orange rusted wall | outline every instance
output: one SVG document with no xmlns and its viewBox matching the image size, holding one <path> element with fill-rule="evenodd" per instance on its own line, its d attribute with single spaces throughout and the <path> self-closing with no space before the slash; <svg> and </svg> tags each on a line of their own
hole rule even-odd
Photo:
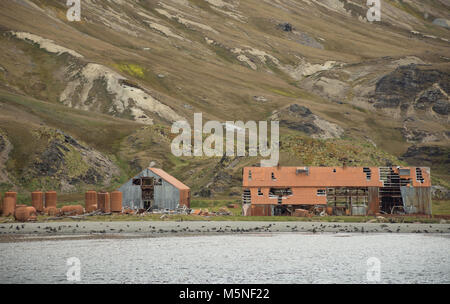
<svg viewBox="0 0 450 304">
<path fill-rule="evenodd" d="M 180 194 L 180 206 L 187 206 L 185 207 L 190 208 L 190 190 L 188 189 L 181 189 L 179 190 Z"/>
<path fill-rule="evenodd" d="M 249 216 L 271 216 L 272 214 L 271 209 L 272 209 L 270 205 L 251 205 L 250 209 L 250 213 Z"/>
<path fill-rule="evenodd" d="M 317 190 L 321 189 L 325 190 L 326 188 L 319 187 L 315 188 L 309 187 L 296 187 L 292 189 L 292 195 L 284 197 L 282 201 L 283 205 L 323 205 L 327 204 L 326 196 L 317 196 Z M 270 187 L 260 187 L 261 191 L 263 195 L 258 195 L 258 188 L 250 188 L 252 204 L 273 205 L 278 205 L 278 198 L 276 197 L 271 198 L 269 195 Z"/>
<path fill-rule="evenodd" d="M 45 207 L 52 207 L 56 208 L 57 204 L 57 193 L 54 191 L 49 191 L 45 193 Z"/>
<path fill-rule="evenodd" d="M 32 206 L 36 209 L 37 212 L 43 212 L 44 208 L 44 196 L 43 192 L 39 191 L 35 191 L 31 193 Z"/>
<path fill-rule="evenodd" d="M 122 196 L 122 192 L 118 191 L 115 191 L 111 193 L 111 212 L 122 212 L 122 203 L 123 199 Z"/>
</svg>

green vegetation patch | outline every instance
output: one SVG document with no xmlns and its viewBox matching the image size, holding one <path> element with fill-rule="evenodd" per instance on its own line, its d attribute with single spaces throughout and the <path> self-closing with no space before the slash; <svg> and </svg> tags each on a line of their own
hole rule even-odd
<svg viewBox="0 0 450 304">
<path fill-rule="evenodd" d="M 142 79 L 145 79 L 146 69 L 136 64 L 126 63 L 120 63 L 116 64 L 113 64 L 113 66 L 122 72 L 134 77 Z"/>
</svg>

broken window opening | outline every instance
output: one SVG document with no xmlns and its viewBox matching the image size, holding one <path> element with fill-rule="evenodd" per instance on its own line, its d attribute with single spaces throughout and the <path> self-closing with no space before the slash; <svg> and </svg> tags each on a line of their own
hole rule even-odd
<svg viewBox="0 0 450 304">
<path fill-rule="evenodd" d="M 309 173 L 309 167 L 304 167 L 302 168 L 297 168 L 296 171 L 296 175 L 302 174 L 306 174 L 308 177 Z"/>
<path fill-rule="evenodd" d="M 324 189 L 318 189 L 317 192 L 317 196 L 326 196 L 326 190 Z"/>
<path fill-rule="evenodd" d="M 269 197 L 275 198 L 280 197 L 285 197 L 290 196 L 294 193 L 292 193 L 292 188 L 270 188 L 269 193 Z"/>
<path fill-rule="evenodd" d="M 258 188 L 258 196 L 263 196 L 263 192 L 262 192 L 261 188 Z"/>
<path fill-rule="evenodd" d="M 418 181 L 422 183 L 424 183 L 424 179 L 423 177 L 421 168 L 416 168 L 416 181 Z"/>
<path fill-rule="evenodd" d="M 244 204 L 251 204 L 251 191 L 248 189 L 244 189 L 242 197 L 242 200 Z"/>
</svg>

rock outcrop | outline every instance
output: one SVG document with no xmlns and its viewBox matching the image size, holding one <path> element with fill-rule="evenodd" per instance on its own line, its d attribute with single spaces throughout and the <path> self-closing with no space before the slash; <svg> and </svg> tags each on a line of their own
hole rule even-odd
<svg viewBox="0 0 450 304">
<path fill-rule="evenodd" d="M 377 82 L 375 91 L 372 96 L 371 101 L 375 108 L 400 108 L 406 110 L 411 106 L 418 110 L 427 110 L 431 108 L 434 112 L 440 115 L 448 115 L 449 102 L 448 95 L 450 92 L 450 74 L 440 71 L 432 69 L 420 69 L 417 65 L 413 65 L 401 66 L 391 73 L 387 74 Z"/>
<path fill-rule="evenodd" d="M 109 186 L 115 176 L 120 175 L 120 170 L 109 158 L 97 151 L 85 145 L 69 135 L 59 130 L 47 128 L 41 128 L 36 131 L 36 136 L 41 140 L 48 143 L 41 151 L 36 151 L 34 159 L 20 176 L 24 183 L 28 182 L 34 184 L 38 184 L 44 187 L 48 186 L 52 186 L 56 189 L 66 192 L 76 190 L 79 185 L 100 185 Z"/>
<path fill-rule="evenodd" d="M 291 129 L 300 131 L 314 138 L 328 139 L 331 138 L 338 138 L 345 132 L 340 126 L 323 119 L 316 115 L 307 107 L 297 104 L 293 104 L 272 114 L 271 119 L 280 121 L 280 125 L 285 126 Z"/>
</svg>

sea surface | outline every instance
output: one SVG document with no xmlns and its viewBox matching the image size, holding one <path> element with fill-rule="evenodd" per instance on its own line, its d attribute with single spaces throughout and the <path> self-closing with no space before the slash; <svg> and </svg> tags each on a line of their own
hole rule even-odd
<svg viewBox="0 0 450 304">
<path fill-rule="evenodd" d="M 58 240 L 0 243 L 0 283 L 222 283 L 450 283 L 450 234 L 321 234 L 288 233 L 280 234 L 227 235 L 147 238 Z"/>
</svg>

